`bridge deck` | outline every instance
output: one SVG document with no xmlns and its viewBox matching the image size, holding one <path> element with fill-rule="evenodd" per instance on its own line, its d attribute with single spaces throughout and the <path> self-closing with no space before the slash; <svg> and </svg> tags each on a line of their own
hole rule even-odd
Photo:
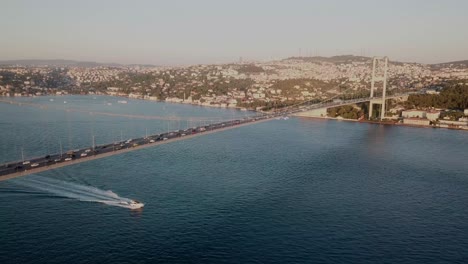
<svg viewBox="0 0 468 264">
<path fill-rule="evenodd" d="M 0 181 L 2 181 L 14 178 L 42 172 L 59 168 L 73 165 L 89 161 L 94 160 L 125 153 L 146 148 L 158 146 L 160 145 L 188 139 L 200 136 L 224 131 L 253 124 L 269 121 L 277 116 L 272 116 L 272 117 L 251 121 L 246 122 L 224 127 L 211 130 L 208 130 L 194 134 L 186 135 L 152 143 L 145 144 L 127 148 L 123 148 L 119 150 L 115 150 L 110 152 L 96 154 L 69 161 L 64 161 L 40 167 L 34 168 L 30 168 L 26 170 L 0 175 Z M 139 139 L 135 139 L 136 142 Z"/>
<path fill-rule="evenodd" d="M 233 120 L 215 124 L 160 134 L 132 140 L 138 144 L 127 142 L 119 142 L 117 149 L 114 143 L 98 146 L 99 150 L 81 149 L 72 151 L 71 160 L 67 160 L 63 159 L 63 155 L 56 154 L 47 156 L 42 158 L 31 159 L 29 164 L 25 164 L 21 162 L 12 162 L 4 164 L 0 166 L 0 181 L 63 167 L 97 159 L 111 156 L 145 148 L 187 139 L 202 135 L 206 135 L 256 123 L 268 121 L 279 116 L 295 114 L 312 110 L 323 108 L 328 108 L 351 104 L 360 103 L 372 100 L 373 98 L 360 98 L 343 101 L 326 103 L 322 103 L 290 109 L 286 109 L 281 112 L 237 120 Z M 388 96 L 387 99 L 405 96 L 409 94 L 400 94 L 396 95 Z M 153 138 L 154 142 L 149 141 Z M 190 133 L 186 132 L 190 130 Z"/>
</svg>

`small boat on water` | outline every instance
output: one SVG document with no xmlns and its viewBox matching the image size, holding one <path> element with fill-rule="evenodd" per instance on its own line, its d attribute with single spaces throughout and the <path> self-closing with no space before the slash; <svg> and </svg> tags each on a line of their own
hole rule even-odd
<svg viewBox="0 0 468 264">
<path fill-rule="evenodd" d="M 122 104 L 126 104 L 129 103 L 125 100 L 119 100 L 118 103 Z"/>
<path fill-rule="evenodd" d="M 141 208 L 145 205 L 144 204 L 136 200 L 130 200 L 129 202 L 123 201 L 118 203 L 120 204 L 130 208 L 132 210 Z"/>
</svg>

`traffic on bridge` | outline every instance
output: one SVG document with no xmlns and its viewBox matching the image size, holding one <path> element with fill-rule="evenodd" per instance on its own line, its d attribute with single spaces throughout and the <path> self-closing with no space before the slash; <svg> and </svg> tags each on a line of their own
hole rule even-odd
<svg viewBox="0 0 468 264">
<path fill-rule="evenodd" d="M 220 131 L 242 125 L 250 124 L 275 118 L 284 115 L 283 113 L 272 114 L 250 117 L 190 128 L 184 130 L 180 130 L 147 136 L 145 137 L 116 142 L 108 144 L 85 148 L 70 150 L 65 153 L 61 153 L 43 156 L 25 160 L 7 163 L 0 166 L 0 180 L 3 180 L 16 177 L 66 166 L 85 161 L 117 154 L 144 147 L 166 143 L 197 135 Z"/>
<path fill-rule="evenodd" d="M 53 154 L 35 158 L 7 163 L 0 166 L 0 181 L 12 178 L 62 167 L 82 162 L 126 152 L 142 148 L 192 137 L 201 134 L 206 134 L 220 131 L 239 126 L 268 120 L 320 108 L 330 108 L 349 104 L 353 104 L 373 100 L 373 97 L 365 97 L 346 100 L 333 100 L 333 98 L 317 103 L 305 102 L 285 108 L 280 111 L 239 119 L 189 128 L 184 130 L 180 130 L 147 136 L 140 138 L 124 140 L 112 143 L 85 148 L 70 150 L 65 153 Z M 411 93 L 400 94 L 389 96 L 388 99 L 404 96 L 411 94 Z"/>
</svg>

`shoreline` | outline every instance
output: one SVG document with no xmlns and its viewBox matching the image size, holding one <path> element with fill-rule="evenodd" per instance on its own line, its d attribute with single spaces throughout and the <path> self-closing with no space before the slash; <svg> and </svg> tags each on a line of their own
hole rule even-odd
<svg viewBox="0 0 468 264">
<path fill-rule="evenodd" d="M 430 126 L 420 125 L 415 125 L 399 123 L 383 122 L 367 120 L 344 119 L 339 118 L 325 117 L 303 116 L 293 115 L 298 118 L 311 119 L 329 120 L 340 121 L 371 124 L 378 125 L 398 126 L 403 127 L 423 128 L 442 129 L 455 130 L 460 131 L 464 131 L 468 132 L 468 128 L 464 129 L 464 128 L 442 127 L 434 126 L 428 125 Z"/>
<path fill-rule="evenodd" d="M 52 97 L 71 96 L 96 96 L 94 95 L 101 96 L 112 97 L 132 99 L 145 101 L 176 104 L 195 106 L 213 108 L 226 109 L 234 109 L 238 111 L 259 113 L 262 114 L 269 114 L 272 112 L 259 111 L 251 109 L 240 107 L 224 107 L 213 105 L 204 105 L 191 103 L 175 102 L 159 100 L 153 100 L 142 98 L 131 98 L 128 96 L 117 95 L 99 94 L 62 94 L 58 95 L 54 94 L 50 94 L 46 95 L 38 95 L 15 97 L 17 96 L 0 96 L 0 98 L 12 98 L 35 97 L 43 97 L 48 96 Z M 304 116 L 293 114 L 292 116 L 300 118 L 311 119 L 333 120 L 337 121 L 356 122 L 363 123 L 384 125 L 397 126 L 407 127 L 422 128 L 443 129 L 464 131 L 468 131 L 468 128 L 447 127 L 419 125 L 406 124 L 402 123 L 386 122 L 366 120 L 360 120 L 340 118 L 325 117 L 311 116 Z M 4 100 L 0 99 L 0 103 L 9 103 L 9 101 Z"/>
<path fill-rule="evenodd" d="M 216 108 L 229 110 L 230 109 L 234 109 L 239 111 L 248 112 L 265 113 L 269 112 L 258 111 L 254 109 L 250 109 L 243 107 L 225 107 L 218 105 L 206 105 L 195 103 L 174 102 L 170 101 L 160 100 L 154 100 L 142 98 L 135 98 L 127 96 L 121 95 L 98 94 L 44 94 L 43 95 L 39 95 L 17 96 L 8 96 L 0 95 L 0 98 L 22 98 L 47 97 L 47 96 L 51 97 L 74 96 L 101 96 L 114 97 L 130 99 L 146 101 L 153 102 L 158 102 L 176 104 L 188 105 L 195 106 L 211 108 Z"/>
</svg>

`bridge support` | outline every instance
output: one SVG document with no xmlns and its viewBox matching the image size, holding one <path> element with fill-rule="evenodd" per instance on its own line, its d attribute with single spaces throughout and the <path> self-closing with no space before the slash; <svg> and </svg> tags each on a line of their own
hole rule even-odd
<svg viewBox="0 0 468 264">
<path fill-rule="evenodd" d="M 369 103 L 369 119 L 372 119 L 373 105 L 376 104 L 381 104 L 381 109 L 380 118 L 382 121 L 385 117 L 385 109 L 386 91 L 387 81 L 388 61 L 388 57 L 374 57 L 373 60 L 372 77 L 371 84 L 370 97 L 371 99 Z M 374 98 L 375 82 L 377 82 L 382 80 L 383 86 L 382 98 Z M 378 66 L 383 67 L 383 76 L 376 77 L 376 70 Z M 383 63 L 383 65 L 380 64 Z"/>
<path fill-rule="evenodd" d="M 373 116 L 372 117 L 374 105 L 381 105 L 381 109 L 380 116 L 381 120 L 383 119 L 382 112 L 385 108 L 385 101 L 380 98 L 374 98 L 369 101 L 369 118 L 370 120 Z"/>
</svg>

